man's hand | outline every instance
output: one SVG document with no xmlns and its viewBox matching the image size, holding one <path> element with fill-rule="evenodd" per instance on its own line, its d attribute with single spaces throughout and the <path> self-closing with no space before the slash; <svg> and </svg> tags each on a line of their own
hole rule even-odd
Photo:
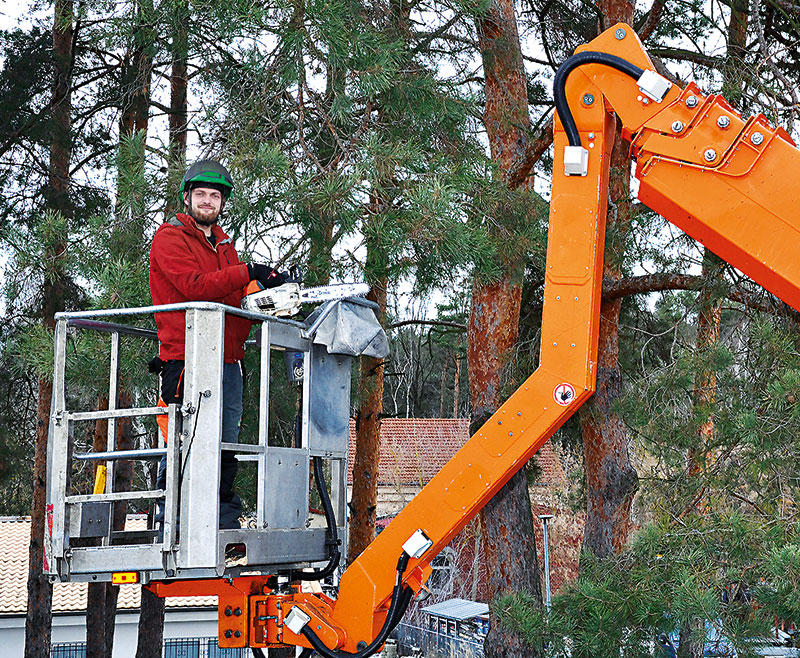
<svg viewBox="0 0 800 658">
<path fill-rule="evenodd" d="M 257 280 L 265 288 L 273 288 L 281 285 L 286 282 L 285 276 L 276 270 L 266 265 L 258 263 L 247 264 L 249 275 L 251 280 Z"/>
</svg>

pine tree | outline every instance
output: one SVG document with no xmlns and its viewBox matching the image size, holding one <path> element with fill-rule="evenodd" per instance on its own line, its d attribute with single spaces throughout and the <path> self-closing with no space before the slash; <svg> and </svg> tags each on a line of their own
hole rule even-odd
<svg viewBox="0 0 800 658">
<path fill-rule="evenodd" d="M 51 103 L 51 133 L 47 196 L 47 207 L 52 214 L 50 220 L 56 224 L 54 238 L 42 256 L 47 266 L 42 291 L 41 319 L 45 328 L 52 331 L 55 325 L 54 314 L 64 308 L 66 292 L 66 278 L 63 266 L 68 236 L 64 230 L 65 224 L 55 219 L 70 217 L 71 207 L 69 195 L 71 148 L 71 107 L 72 56 L 75 36 L 72 0 L 56 0 L 52 30 L 53 48 L 53 77 Z M 50 637 L 52 586 L 43 572 L 44 554 L 46 475 L 46 460 L 52 390 L 52 379 L 40 374 L 38 388 L 37 430 L 35 452 L 33 503 L 31 521 L 25 651 L 25 658 L 48 658 L 50 651 Z"/>
</svg>

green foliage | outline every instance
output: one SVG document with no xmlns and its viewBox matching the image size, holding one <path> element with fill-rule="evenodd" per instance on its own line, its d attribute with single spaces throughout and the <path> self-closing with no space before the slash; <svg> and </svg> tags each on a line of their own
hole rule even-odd
<svg viewBox="0 0 800 658">
<path fill-rule="evenodd" d="M 773 522 L 754 521 L 738 514 L 684 517 L 680 522 L 649 525 L 638 534 L 630 548 L 619 555 L 604 559 L 583 555 L 581 576 L 553 599 L 549 614 L 533 601 L 521 595 L 510 595 L 495 603 L 503 623 L 523 633 L 527 641 L 546 656 L 595 656 L 600 655 L 649 656 L 662 656 L 655 641 L 659 633 L 669 633 L 698 619 L 705 620 L 746 656 L 754 638 L 766 637 L 775 619 L 797 620 L 797 588 L 789 584 L 796 575 L 798 547 L 793 527 Z"/>
</svg>

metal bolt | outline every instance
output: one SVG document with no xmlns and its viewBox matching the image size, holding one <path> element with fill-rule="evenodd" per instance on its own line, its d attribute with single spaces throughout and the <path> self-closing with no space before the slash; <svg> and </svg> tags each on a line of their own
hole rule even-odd
<svg viewBox="0 0 800 658">
<path fill-rule="evenodd" d="M 224 611 L 225 616 L 231 616 L 232 614 L 232 610 L 230 606 L 228 606 L 227 608 L 226 606 L 225 613 Z"/>
<path fill-rule="evenodd" d="M 718 118 L 717 123 L 718 126 L 723 129 L 728 128 L 730 124 L 730 120 L 728 116 L 723 115 Z"/>
<path fill-rule="evenodd" d="M 595 99 L 593 95 L 589 93 L 587 93 L 583 95 L 582 101 L 585 105 L 589 106 L 593 104 Z"/>
<path fill-rule="evenodd" d="M 237 638 L 241 637 L 241 631 L 237 630 L 234 632 L 234 636 Z"/>
<path fill-rule="evenodd" d="M 210 389 L 206 389 L 208 390 L 203 391 L 202 396 L 203 394 L 203 397 L 207 398 L 211 397 L 211 393 L 212 394 Z"/>
<path fill-rule="evenodd" d="M 615 37 L 617 40 L 621 40 L 625 38 L 626 34 L 626 33 L 625 29 L 621 28 L 620 28 L 615 31 Z"/>
<path fill-rule="evenodd" d="M 237 607 L 234 611 L 234 615 L 237 616 L 241 616 L 242 612 L 241 608 Z"/>
<path fill-rule="evenodd" d="M 699 101 L 697 97 L 692 95 L 692 96 L 687 97 L 685 103 L 687 107 L 692 108 L 696 107 L 697 106 Z"/>
<path fill-rule="evenodd" d="M 229 639 L 230 638 L 231 638 L 233 634 L 231 630 L 229 629 L 225 631 L 225 637 Z"/>
<path fill-rule="evenodd" d="M 588 134 L 588 138 L 591 139 L 595 139 L 595 133 L 591 132 L 589 133 Z"/>
<path fill-rule="evenodd" d="M 711 149 L 707 149 L 704 153 L 704 157 L 707 162 L 712 162 L 717 158 L 717 154 L 715 150 Z"/>
<path fill-rule="evenodd" d="M 758 132 L 756 132 L 752 134 L 751 138 L 751 142 L 755 145 L 760 145 L 763 141 L 764 137 L 762 133 Z"/>
<path fill-rule="evenodd" d="M 671 127 L 672 127 L 673 132 L 678 133 L 682 132 L 684 128 L 684 124 L 680 121 L 674 121 Z"/>
</svg>

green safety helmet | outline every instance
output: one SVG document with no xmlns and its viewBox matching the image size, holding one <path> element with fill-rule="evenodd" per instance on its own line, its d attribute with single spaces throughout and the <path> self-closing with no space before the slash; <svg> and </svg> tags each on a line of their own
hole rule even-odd
<svg viewBox="0 0 800 658">
<path fill-rule="evenodd" d="M 202 160 L 195 163 L 186 171 L 181 184 L 179 192 L 182 198 L 183 193 L 189 191 L 195 187 L 207 187 L 219 190 L 223 194 L 223 199 L 227 200 L 230 196 L 234 187 L 231 175 L 225 167 L 217 161 L 213 160 Z"/>
</svg>

